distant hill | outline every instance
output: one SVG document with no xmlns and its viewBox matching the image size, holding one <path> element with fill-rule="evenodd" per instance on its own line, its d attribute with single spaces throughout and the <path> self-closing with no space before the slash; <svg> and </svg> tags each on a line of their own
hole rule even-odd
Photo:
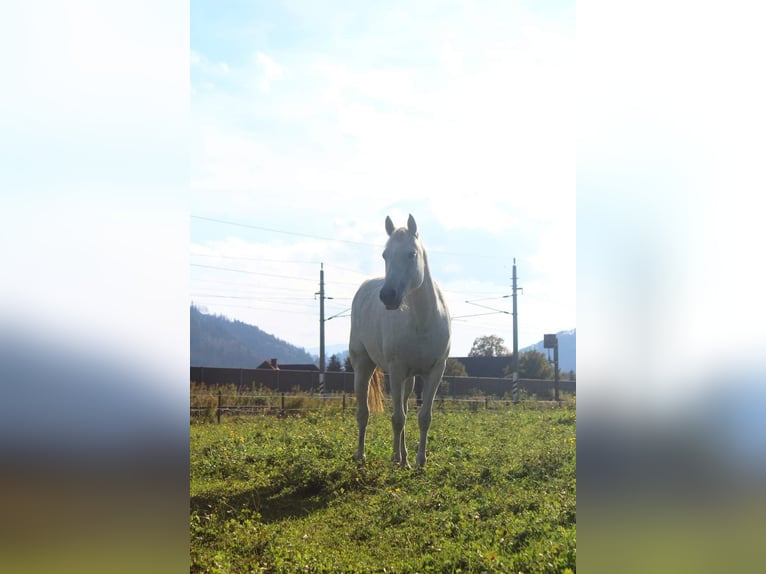
<svg viewBox="0 0 766 574">
<path fill-rule="evenodd" d="M 328 363 L 330 358 L 333 354 L 337 355 L 342 365 L 343 365 L 348 355 L 348 346 L 347 342 L 342 344 L 328 345 L 325 348 L 325 354 L 326 360 Z M 319 347 L 313 347 L 306 350 L 311 353 L 314 358 L 314 361 L 318 366 L 319 362 Z"/>
<path fill-rule="evenodd" d="M 314 358 L 306 351 L 263 331 L 255 326 L 221 316 L 204 314 L 193 304 L 190 308 L 190 366 L 199 366 L 237 368 L 256 368 L 265 360 L 277 358 L 280 363 L 304 364 L 315 363 Z"/>
<path fill-rule="evenodd" d="M 576 329 L 557 332 L 557 336 L 559 348 L 559 367 L 560 371 L 576 371 Z M 519 350 L 520 352 L 532 350 L 533 349 L 547 355 L 549 350 L 544 348 L 544 343 L 542 340 L 537 343 Z M 550 353 L 551 360 L 553 360 L 553 351 L 551 348 Z"/>
</svg>

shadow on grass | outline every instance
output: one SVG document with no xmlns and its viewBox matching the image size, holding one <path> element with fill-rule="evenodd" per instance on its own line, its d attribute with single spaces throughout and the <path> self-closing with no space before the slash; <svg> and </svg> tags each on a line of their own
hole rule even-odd
<svg viewBox="0 0 766 574">
<path fill-rule="evenodd" d="M 327 489 L 325 485 L 317 482 L 302 485 L 297 487 L 281 486 L 268 488 L 249 488 L 233 494 L 205 494 L 192 496 L 190 500 L 190 511 L 203 513 L 220 512 L 238 514 L 248 510 L 259 514 L 261 522 L 266 523 L 276 522 L 286 519 L 304 517 L 327 506 L 335 498 L 334 494 Z"/>
<path fill-rule="evenodd" d="M 225 519 L 248 512 L 258 513 L 260 522 L 270 523 L 292 518 L 302 518 L 325 508 L 343 493 L 346 497 L 353 493 L 366 493 L 375 492 L 399 479 L 401 474 L 423 475 L 424 471 L 419 467 L 410 471 L 389 468 L 382 462 L 376 464 L 364 462 L 343 465 L 327 471 L 287 471 L 274 482 L 260 486 L 242 484 L 240 489 L 232 488 L 225 491 L 210 491 L 190 496 L 190 511 L 205 514 L 214 513 Z"/>
</svg>

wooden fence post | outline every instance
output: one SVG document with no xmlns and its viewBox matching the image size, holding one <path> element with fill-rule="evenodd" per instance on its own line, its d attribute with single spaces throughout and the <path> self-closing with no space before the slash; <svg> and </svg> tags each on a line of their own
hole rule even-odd
<svg viewBox="0 0 766 574">
<path fill-rule="evenodd" d="M 222 402 L 222 395 L 220 387 L 218 390 L 218 399 L 217 418 L 217 422 L 219 425 L 221 420 Z"/>
<path fill-rule="evenodd" d="M 285 394 L 283 391 L 281 394 L 281 410 L 282 416 L 285 416 Z"/>
</svg>

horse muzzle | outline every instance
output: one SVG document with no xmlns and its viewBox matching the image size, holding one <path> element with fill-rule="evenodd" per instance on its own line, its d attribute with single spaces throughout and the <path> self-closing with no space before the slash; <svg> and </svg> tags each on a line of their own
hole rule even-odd
<svg viewBox="0 0 766 574">
<path fill-rule="evenodd" d="M 385 287 L 381 288 L 379 296 L 387 310 L 397 310 L 401 305 L 401 298 L 397 296 L 396 290 L 392 288 L 384 286 Z"/>
</svg>

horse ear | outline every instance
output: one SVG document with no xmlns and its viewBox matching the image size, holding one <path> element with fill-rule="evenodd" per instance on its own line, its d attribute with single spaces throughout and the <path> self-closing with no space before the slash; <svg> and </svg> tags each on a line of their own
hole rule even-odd
<svg viewBox="0 0 766 574">
<path fill-rule="evenodd" d="M 407 222 L 409 231 L 414 237 L 418 237 L 417 229 L 417 225 L 412 215 L 410 214 Z"/>
<path fill-rule="evenodd" d="M 395 228 L 393 223 L 389 216 L 387 216 L 385 222 L 385 227 L 388 235 L 390 236 L 393 232 Z"/>
</svg>

